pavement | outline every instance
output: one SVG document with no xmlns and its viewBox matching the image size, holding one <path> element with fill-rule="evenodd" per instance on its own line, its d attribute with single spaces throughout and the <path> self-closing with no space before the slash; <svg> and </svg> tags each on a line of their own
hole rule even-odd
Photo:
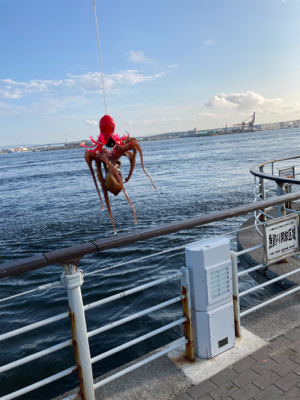
<svg viewBox="0 0 300 400">
<path fill-rule="evenodd" d="M 285 333 L 258 350 L 197 385 L 192 386 L 178 396 L 172 398 L 175 400 L 217 400 L 221 399 L 230 400 L 252 400 L 300 399 L 300 326 Z"/>
</svg>

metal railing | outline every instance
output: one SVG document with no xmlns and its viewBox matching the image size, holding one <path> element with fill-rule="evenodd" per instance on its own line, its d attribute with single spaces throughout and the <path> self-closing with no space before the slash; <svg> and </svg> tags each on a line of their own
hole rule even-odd
<svg viewBox="0 0 300 400">
<path fill-rule="evenodd" d="M 251 174 L 255 175 L 254 202 L 258 202 L 274 196 L 280 196 L 287 193 L 292 193 L 293 189 L 300 190 L 300 178 L 300 156 L 286 158 L 268 161 L 260 164 L 254 165 L 250 170 Z M 291 202 L 283 203 L 276 205 L 276 211 L 274 206 L 266 207 L 254 212 L 255 223 L 257 232 L 263 237 L 263 234 L 259 228 L 263 222 L 269 219 L 279 218 L 281 216 L 285 216 L 287 212 L 290 213 L 294 212 L 291 206 Z M 281 172 L 292 168 L 293 172 L 294 178 L 288 178 L 280 175 Z"/>
<path fill-rule="evenodd" d="M 238 257 L 250 252 L 263 248 L 265 246 L 262 244 L 257 246 L 244 250 L 237 252 L 231 251 L 232 268 L 233 276 L 233 297 L 234 307 L 235 329 L 236 336 L 241 337 L 241 317 L 253 312 L 274 302 L 282 298 L 292 294 L 300 290 L 300 286 L 297 286 L 291 289 L 287 289 L 268 300 L 264 301 L 261 303 L 248 308 L 241 312 L 240 309 L 240 298 L 246 295 L 277 282 L 282 280 L 295 274 L 300 272 L 300 268 L 298 268 L 289 272 L 276 277 L 261 284 L 253 287 L 242 292 L 239 292 L 239 277 L 246 275 L 250 273 L 258 270 L 267 268 L 275 263 L 275 261 L 265 264 L 263 263 L 257 265 L 251 268 L 238 272 Z M 286 258 L 286 256 L 282 256 L 282 260 Z M 278 262 L 277 258 L 276 262 Z"/>
<path fill-rule="evenodd" d="M 62 343 L 0 367 L 0 373 L 7 371 L 62 349 L 68 346 L 74 345 L 76 365 L 27 387 L 2 397 L 1 400 L 13 399 L 77 371 L 79 376 L 80 392 L 68 398 L 73 399 L 80 397 L 87 399 L 94 399 L 94 393 L 95 389 L 163 355 L 172 350 L 185 344 L 187 356 L 190 360 L 194 360 L 193 339 L 191 321 L 191 313 L 188 270 L 183 266 L 179 272 L 134 288 L 103 299 L 99 301 L 83 306 L 80 287 L 83 283 L 82 272 L 73 264 L 68 264 L 64 266 L 65 271 L 61 277 L 64 286 L 68 291 L 69 312 L 58 315 L 7 333 L 0 336 L 0 341 L 16 336 L 29 331 L 55 322 L 65 318 L 70 317 L 73 338 Z M 181 277 L 182 293 L 178 296 L 149 308 L 88 332 L 86 326 L 84 312 L 130 295 Z M 91 358 L 90 355 L 88 339 L 92 337 L 162 308 L 182 301 L 184 317 L 117 347 Z M 175 343 L 170 343 L 166 348 L 136 364 L 95 384 L 93 383 L 92 364 L 165 331 L 184 323 L 185 336 Z"/>
<path fill-rule="evenodd" d="M 76 365 L 15 392 L 4 396 L 0 400 L 7 400 L 12 399 L 77 371 L 79 376 L 80 392 L 68 398 L 73 399 L 77 397 L 88 400 L 93 399 L 95 389 L 116 378 L 184 344 L 186 345 L 186 353 L 189 359 L 194 358 L 189 286 L 189 279 L 187 269 L 182 267 L 180 272 L 137 287 L 104 299 L 83 306 L 81 291 L 81 286 L 83 282 L 83 272 L 77 268 L 81 257 L 95 252 L 117 247 L 154 237 L 162 236 L 171 233 L 246 214 L 258 210 L 262 207 L 267 207 L 290 201 L 300 200 L 300 193 L 284 194 L 280 199 L 276 198 L 264 200 L 259 204 L 255 203 L 241 206 L 151 228 L 87 243 L 69 248 L 0 265 L 0 279 L 57 263 L 63 266 L 64 270 L 61 279 L 61 283 L 55 282 L 51 284 L 42 286 L 41 288 L 58 287 L 62 284 L 67 290 L 69 307 L 69 311 L 10 332 L 5 333 L 0 336 L 1 341 L 69 317 L 71 322 L 72 338 L 61 343 L 39 352 L 10 363 L 1 367 L 1 373 L 72 345 L 74 346 Z M 145 289 L 176 278 L 181 278 L 181 294 L 160 304 L 88 332 L 85 319 L 85 312 L 91 309 L 132 294 Z M 91 358 L 89 347 L 89 338 L 98 334 L 162 308 L 182 301 L 183 309 L 183 317 L 165 326 L 106 352 Z M 106 379 L 94 384 L 92 370 L 92 364 L 108 356 L 148 338 L 183 323 L 185 336 L 175 343 L 170 343 L 168 347 L 152 356 Z"/>
</svg>

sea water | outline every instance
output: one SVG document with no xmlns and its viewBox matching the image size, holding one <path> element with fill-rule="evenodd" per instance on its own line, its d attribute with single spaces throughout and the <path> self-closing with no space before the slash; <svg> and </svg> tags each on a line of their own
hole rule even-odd
<svg viewBox="0 0 300 400">
<path fill-rule="evenodd" d="M 142 171 L 139 158 L 131 180 L 126 185 L 127 192 L 136 210 L 138 225 L 134 225 L 133 213 L 123 194 L 110 197 L 113 216 L 119 234 L 251 203 L 253 199 L 253 177 L 249 171 L 252 165 L 269 160 L 300 155 L 300 129 L 289 129 L 193 138 L 145 142 L 141 143 L 146 169 L 156 185 L 156 191 Z M 56 151 L 44 151 L 0 154 L 1 213 L 0 218 L 1 264 L 12 261 L 94 240 L 112 236 L 113 230 L 107 210 L 101 212 L 100 203 L 88 167 L 83 158 L 84 149 L 68 149 Z M 185 263 L 184 249 L 114 268 L 118 264 L 203 239 L 235 232 L 250 215 L 227 220 L 87 256 L 80 261 L 80 267 L 86 274 L 100 270 L 97 274 L 86 276 L 82 289 L 84 305 L 175 272 Z M 68 310 L 66 289 L 39 291 L 1 303 L 0 329 L 4 333 L 58 314 Z M 177 296 L 181 290 L 179 280 L 160 285 L 86 312 L 88 331 Z M 179 303 L 90 338 L 91 357 L 171 322 L 182 315 L 181 307 Z M 32 331 L 0 343 L 1 366 L 57 344 L 70 338 L 70 323 L 67 319 Z M 75 364 L 72 346 L 2 374 L 1 381 L 1 395 L 11 392 L 57 373 Z M 176 327 L 93 365 L 94 375 L 96 377 L 182 336 L 182 327 Z M 39 286 L 59 280 L 63 269 L 58 264 L 1 280 L 1 299 Z M 50 399 L 77 386 L 76 373 L 20 398 L 26 399 Z M 244 307 L 259 300 L 265 295 L 263 289 L 242 299 Z M 242 282 L 243 290 L 256 283 L 248 278 Z M 124 178 L 129 166 L 125 159 L 122 168 Z M 231 233 L 233 249 L 235 246 L 235 233 Z"/>
</svg>

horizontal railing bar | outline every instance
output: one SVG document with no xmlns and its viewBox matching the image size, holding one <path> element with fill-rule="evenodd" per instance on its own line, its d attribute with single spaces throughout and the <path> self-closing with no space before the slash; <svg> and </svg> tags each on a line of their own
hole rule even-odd
<svg viewBox="0 0 300 400">
<path fill-rule="evenodd" d="M 264 237 L 264 236 L 260 231 L 257 225 L 255 227 L 258 234 L 262 237 Z"/>
<path fill-rule="evenodd" d="M 298 213 L 298 211 L 286 208 L 284 208 L 284 210 L 292 213 Z"/>
<path fill-rule="evenodd" d="M 264 267 L 267 267 L 267 265 L 266 265 L 262 263 L 263 264 L 260 264 L 256 266 L 245 270 L 238 273 L 238 277 L 249 274 L 251 272 L 255 271 Z"/>
<path fill-rule="evenodd" d="M 29 392 L 39 388 L 54 381 L 71 374 L 73 372 L 77 370 L 77 366 L 73 366 L 73 367 L 67 369 L 61 372 L 51 376 L 34 384 L 28 386 L 15 392 L 11 393 L 0 398 L 0 400 L 8 400 L 13 399 Z"/>
<path fill-rule="evenodd" d="M 96 389 L 106 384 L 111 381 L 116 379 L 140 367 L 160 357 L 181 346 L 187 343 L 188 341 L 187 339 L 183 338 L 181 340 L 176 343 L 157 353 L 121 371 L 101 381 L 94 384 L 94 388 Z"/>
<path fill-rule="evenodd" d="M 267 217 L 271 219 L 275 219 L 276 218 L 266 213 L 261 210 L 259 210 L 259 213 L 266 216 Z"/>
<path fill-rule="evenodd" d="M 182 276 L 182 272 L 178 272 L 178 273 L 171 275 L 165 277 L 149 283 L 137 287 L 117 294 L 113 296 L 94 302 L 83 307 L 85 311 L 109 302 L 137 292 L 159 284 L 165 282 L 178 278 Z M 69 312 L 65 312 L 54 317 L 49 318 L 42 321 L 36 322 L 33 324 L 28 325 L 10 332 L 5 333 L 2 335 L 0 335 L 0 341 L 10 338 L 40 327 L 46 325 L 59 321 L 62 319 L 69 317 Z"/>
<path fill-rule="evenodd" d="M 270 304 L 275 301 L 280 299 L 300 290 L 300 286 L 297 286 L 296 288 L 289 290 L 286 292 L 282 294 L 276 296 L 276 297 L 266 301 L 258 305 L 244 311 L 240 313 L 240 315 L 241 317 L 246 315 L 263 307 Z"/>
<path fill-rule="evenodd" d="M 58 288 L 62 287 L 62 285 L 61 281 L 56 281 L 51 283 L 39 286 L 37 288 L 27 291 L 20 293 L 4 298 L 0 299 L 0 303 L 1 302 L 13 299 L 33 292 L 38 291 L 46 290 L 54 288 Z"/>
<path fill-rule="evenodd" d="M 267 211 L 273 209 L 274 209 L 274 207 L 272 206 L 265 209 Z"/>
<path fill-rule="evenodd" d="M 254 247 L 243 250 L 238 252 L 234 252 L 236 256 L 238 256 L 254 251 L 264 247 L 264 246 L 265 245 L 262 244 L 258 245 Z"/>
<path fill-rule="evenodd" d="M 49 348 L 36 353 L 13 362 L 0 367 L 0 373 L 2 373 L 8 370 L 12 369 L 29 362 L 49 354 L 64 348 L 73 344 L 73 339 L 71 339 L 56 345 Z"/>
<path fill-rule="evenodd" d="M 165 277 L 134 288 L 103 299 L 98 301 L 84 306 L 85 311 L 107 303 L 124 297 L 132 294 L 146 289 L 157 285 L 161 283 L 176 279 L 183 275 L 182 271 Z"/>
<path fill-rule="evenodd" d="M 56 322 L 65 318 L 69 317 L 69 312 L 65 312 L 56 316 L 37 322 L 26 326 L 4 334 L 0 335 L 0 341 L 13 337 L 26 332 L 51 323 Z"/>
<path fill-rule="evenodd" d="M 272 163 L 286 160 L 291 159 L 296 159 L 300 157 L 300 156 L 295 156 L 297 157 L 290 157 L 279 160 L 271 160 L 264 163 L 259 164 L 255 165 L 250 168 L 250 172 L 255 176 L 270 180 L 271 180 L 282 183 L 300 184 L 300 180 L 295 179 L 291 179 L 273 175 L 270 175 L 261 171 L 260 168 L 264 166 Z"/>
<path fill-rule="evenodd" d="M 63 399 L 64 400 L 74 400 L 78 398 L 82 398 L 80 391 L 79 393 L 75 393 Z"/>
<path fill-rule="evenodd" d="M 300 165 L 299 163 L 293 163 L 289 165 L 283 165 L 279 167 L 275 167 L 275 170 L 283 169 L 293 167 L 291 166 L 296 166 Z"/>
<path fill-rule="evenodd" d="M 114 354 L 143 341 L 147 339 L 165 331 L 179 325 L 183 323 L 188 320 L 184 317 L 172 323 L 171 323 L 151 332 L 146 334 L 126 343 L 106 352 L 99 355 L 91 359 L 91 363 L 94 363 L 99 361 Z"/>
<path fill-rule="evenodd" d="M 300 268 L 295 270 L 294 270 L 270 280 L 259 285 L 249 289 L 243 292 L 239 293 L 239 297 L 241 297 L 247 295 L 247 294 L 252 292 L 269 285 L 280 280 L 292 275 L 296 274 L 296 273 L 300 272 Z"/>
<path fill-rule="evenodd" d="M 87 273 L 84 274 L 84 277 L 94 275 L 99 273 L 100 274 L 108 270 L 109 270 L 137 262 L 155 257 L 159 255 L 161 255 L 176 251 L 185 249 L 186 246 L 199 243 L 199 238 L 197 241 L 186 243 L 183 245 L 175 247 L 170 248 L 166 250 L 159 252 L 146 256 L 133 259 L 130 260 L 122 263 L 118 263 L 107 267 L 103 267 L 97 270 Z M 236 233 L 242 231 L 250 229 L 255 226 L 254 225 L 243 228 L 242 228 L 226 233 L 226 237 L 230 237 L 236 235 Z M 223 234 L 221 235 L 216 235 L 212 237 L 214 238 L 222 237 L 225 235 Z M 200 241 L 204 240 L 206 239 L 200 239 L 202 240 Z M 234 236 L 234 240 L 236 239 Z"/>
<path fill-rule="evenodd" d="M 261 201 L 262 199 L 262 194 L 260 193 L 261 194 L 256 194 L 255 190 L 254 192 L 254 195 L 256 199 Z"/>
<path fill-rule="evenodd" d="M 103 332 L 111 329 L 117 326 L 121 325 L 134 319 L 138 318 L 142 316 L 173 304 L 180 301 L 184 299 L 186 297 L 183 295 L 181 295 L 177 297 L 160 304 L 144 310 L 138 313 L 133 314 L 129 316 L 109 324 L 102 327 L 89 332 L 88 331 L 88 336 L 89 338 Z"/>
<path fill-rule="evenodd" d="M 249 213 L 266 207 L 300 199 L 300 193 L 284 194 L 278 197 L 258 202 L 240 206 L 195 217 L 161 225 L 154 227 L 113 236 L 84 244 L 78 246 L 74 246 L 56 251 L 45 253 L 41 256 L 37 256 L 0 265 L 0 279 L 13 275 L 19 274 L 23 272 L 38 269 L 52 264 L 68 262 L 75 259 L 81 258 L 85 255 L 114 248 L 157 237 L 207 224 Z"/>
<path fill-rule="evenodd" d="M 25 292 L 20 293 L 15 295 L 4 298 L 2 298 L 1 297 L 0 302 L 2 302 L 13 299 L 14 298 L 19 297 L 23 295 L 25 295 L 36 291 L 39 289 L 34 288 L 36 289 L 29 290 Z"/>
</svg>

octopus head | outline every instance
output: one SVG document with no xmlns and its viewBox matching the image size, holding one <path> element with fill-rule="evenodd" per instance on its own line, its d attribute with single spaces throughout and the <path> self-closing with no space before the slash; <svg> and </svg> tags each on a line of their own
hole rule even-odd
<svg viewBox="0 0 300 400">
<path fill-rule="evenodd" d="M 104 144 L 106 144 L 109 140 L 111 137 L 113 140 L 115 127 L 115 122 L 112 117 L 111 117 L 108 115 L 104 115 L 100 120 L 99 124 L 100 132 L 100 141 Z"/>
</svg>

